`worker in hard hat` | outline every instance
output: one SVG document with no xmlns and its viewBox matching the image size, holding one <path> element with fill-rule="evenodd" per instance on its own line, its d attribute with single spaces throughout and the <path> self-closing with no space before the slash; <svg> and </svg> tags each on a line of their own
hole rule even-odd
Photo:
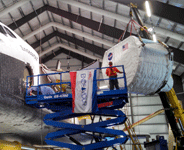
<svg viewBox="0 0 184 150">
<path fill-rule="evenodd" d="M 116 89 L 120 89 L 119 88 L 117 77 L 117 73 L 124 73 L 120 71 L 117 69 L 118 68 L 111 66 L 114 64 L 111 62 L 109 62 L 109 68 L 106 69 L 106 75 L 109 76 L 109 80 L 110 90 L 111 90 L 115 89 L 113 88 L 116 87 Z"/>
</svg>

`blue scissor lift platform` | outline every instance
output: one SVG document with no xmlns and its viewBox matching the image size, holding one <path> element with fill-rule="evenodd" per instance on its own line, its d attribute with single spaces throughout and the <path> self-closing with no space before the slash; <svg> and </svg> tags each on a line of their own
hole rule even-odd
<svg viewBox="0 0 184 150">
<path fill-rule="evenodd" d="M 107 128 L 108 127 L 123 124 L 126 120 L 126 115 L 121 111 L 116 109 L 122 108 L 128 101 L 127 89 L 125 72 L 124 70 L 124 66 L 114 66 L 120 68 L 123 72 L 122 77 L 116 78 L 119 80 L 123 80 L 124 86 L 117 90 L 111 90 L 107 89 L 101 90 L 97 88 L 97 83 L 106 81 L 110 78 L 104 79 L 95 78 L 93 82 L 93 86 L 95 90 L 95 101 L 97 101 L 98 111 L 90 113 L 72 113 L 72 94 L 70 90 L 70 92 L 62 91 L 62 85 L 67 85 L 71 86 L 71 82 L 62 82 L 62 78 L 63 74 L 70 72 L 61 72 L 57 73 L 43 74 L 32 76 L 27 76 L 26 99 L 26 103 L 33 106 L 37 108 L 45 108 L 50 109 L 54 113 L 48 114 L 44 117 L 44 123 L 58 128 L 58 131 L 46 134 L 48 135 L 45 138 L 46 143 L 50 145 L 55 145 L 60 147 L 64 147 L 77 150 L 98 150 L 102 149 L 106 147 L 112 147 L 116 144 L 121 144 L 125 143 L 128 139 L 127 135 L 123 131 Z M 63 122 L 63 120 L 78 117 L 86 115 L 91 115 L 91 124 L 82 125 Z M 55 75 L 60 74 L 60 82 L 56 83 L 39 84 L 40 77 L 45 76 L 50 77 Z M 80 135 L 78 134 L 85 135 L 92 137 L 90 143 L 83 143 L 83 141 L 78 140 L 72 135 Z M 29 87 L 28 84 L 31 78 L 37 78 L 38 85 Z M 70 139 L 71 142 L 67 143 L 57 140 L 62 137 L 66 137 Z M 93 69 L 96 77 L 96 73 L 108 67 Z M 103 121 L 102 116 L 114 117 L 112 119 Z M 60 87 L 59 91 L 53 93 L 53 87 L 56 86 Z M 99 116 L 99 121 L 95 122 L 95 116 Z M 44 87 L 47 87 L 48 92 L 42 91 Z M 30 94 L 34 89 L 35 93 L 34 94 Z"/>
</svg>

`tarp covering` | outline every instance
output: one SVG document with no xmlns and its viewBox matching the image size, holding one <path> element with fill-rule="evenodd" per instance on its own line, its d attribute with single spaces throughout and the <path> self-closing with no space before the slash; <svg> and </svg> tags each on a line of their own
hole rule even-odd
<svg viewBox="0 0 184 150">
<path fill-rule="evenodd" d="M 42 70 L 45 74 L 51 73 L 64 72 L 63 70 L 58 71 L 54 71 L 47 68 L 46 65 L 42 64 L 41 66 Z M 54 74 L 56 75 L 48 75 L 48 77 L 50 81 L 50 82 L 55 83 L 56 83 L 56 80 L 60 80 L 60 75 L 58 74 Z M 67 73 L 62 73 L 62 80 L 63 82 L 67 82 L 71 80 L 70 79 L 69 72 Z"/>
<path fill-rule="evenodd" d="M 58 63 L 60 65 L 57 65 L 58 67 L 56 71 L 55 71 L 48 69 L 46 65 L 42 64 L 41 63 L 41 68 L 44 73 L 46 74 L 51 73 L 64 72 L 66 71 L 63 71 L 60 67 L 61 63 L 59 60 Z M 93 62 L 84 68 L 80 70 L 86 69 L 99 68 L 99 60 L 97 60 Z M 60 75 L 58 74 L 54 74 L 56 75 L 48 75 L 48 79 L 51 81 L 49 82 L 56 83 L 57 80 L 60 80 Z M 70 77 L 69 72 L 67 73 L 62 73 L 62 81 L 64 82 L 68 82 L 70 81 Z"/>
<path fill-rule="evenodd" d="M 124 65 L 125 69 L 128 89 L 129 92 L 134 93 L 148 94 L 152 94 L 154 93 L 164 85 L 165 85 L 162 91 L 166 92 L 170 90 L 172 88 L 173 84 L 173 79 L 171 78 L 172 66 L 172 61 L 169 60 L 169 54 L 167 50 L 164 46 L 159 43 L 156 43 L 150 40 L 144 40 L 146 46 L 142 46 L 142 44 L 138 38 L 134 36 L 130 36 L 123 41 L 106 51 L 104 55 L 102 67 L 108 67 L 109 60 L 110 61 L 112 61 L 114 66 L 119 65 Z M 105 70 L 102 70 L 104 78 L 108 78 L 107 77 L 105 73 Z M 120 80 L 119 81 L 120 86 L 123 86 L 124 83 Z M 166 85 L 163 83 L 165 82 L 167 83 Z"/>
<path fill-rule="evenodd" d="M 85 67 L 83 69 L 90 69 L 99 68 L 100 66 L 100 61 L 98 60 L 94 61 L 92 63 Z M 81 70 L 82 70 L 82 69 L 81 69 Z"/>
<path fill-rule="evenodd" d="M 29 88 L 27 92 L 29 93 L 27 94 L 29 94 L 34 91 L 38 92 L 37 91 L 38 89 L 40 93 L 41 92 L 40 94 L 45 95 L 55 94 L 54 90 L 52 88 L 48 86 L 41 86 L 39 87 L 33 87 Z"/>
<path fill-rule="evenodd" d="M 95 91 L 96 93 L 96 86 L 93 86 L 94 79 L 96 79 L 96 72 L 92 69 L 90 70 L 83 70 L 75 72 L 70 72 L 71 83 L 72 93 L 72 109 L 74 113 L 88 113 L 95 112 L 97 109 L 97 104 L 95 96 L 96 96 Z"/>
</svg>

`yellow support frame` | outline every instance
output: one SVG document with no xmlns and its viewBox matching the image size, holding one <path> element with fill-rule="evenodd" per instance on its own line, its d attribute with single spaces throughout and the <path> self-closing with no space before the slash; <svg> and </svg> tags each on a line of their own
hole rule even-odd
<svg viewBox="0 0 184 150">
<path fill-rule="evenodd" d="M 164 112 L 164 109 L 161 109 L 155 112 L 140 120 L 129 126 L 128 125 L 128 129 L 134 128 L 135 126 L 139 126 L 138 125 L 143 123 L 158 115 Z M 122 130 L 125 131 L 126 131 L 126 127 L 125 129 Z"/>
<path fill-rule="evenodd" d="M 166 92 L 166 94 L 168 98 L 171 105 L 171 108 L 175 109 L 173 110 L 174 114 L 177 119 L 180 119 L 182 125 L 184 128 L 184 111 L 179 101 L 173 88 L 168 92 Z M 184 132 L 182 131 L 183 136 L 184 134 Z"/>
<path fill-rule="evenodd" d="M 20 143 L 15 141 L 16 142 L 11 142 L 0 140 L 0 150 L 21 150 L 21 144 Z"/>
</svg>

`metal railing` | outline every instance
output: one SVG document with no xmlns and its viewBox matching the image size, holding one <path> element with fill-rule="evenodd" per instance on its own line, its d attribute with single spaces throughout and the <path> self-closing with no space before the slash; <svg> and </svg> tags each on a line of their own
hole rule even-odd
<svg viewBox="0 0 184 150">
<path fill-rule="evenodd" d="M 69 90 L 70 88 L 71 90 L 71 81 L 63 82 L 63 76 L 64 74 L 68 74 L 68 76 L 70 72 L 68 71 L 64 72 L 59 72 L 55 73 L 41 74 L 37 75 L 27 76 L 26 85 L 26 96 L 30 96 L 28 92 L 28 89 L 31 87 L 35 87 L 36 91 L 37 91 L 37 95 L 41 95 L 41 87 L 45 86 L 49 86 L 50 87 L 56 92 L 62 93 L 66 93 L 66 91 L 63 91 L 62 88 L 63 85 L 67 85 Z M 110 83 L 107 83 L 108 79 L 109 80 L 117 79 L 116 78 L 112 78 L 106 77 L 108 78 L 100 77 L 99 76 L 101 70 L 101 72 L 111 67 L 103 67 L 101 68 L 92 68 L 93 71 L 94 69 L 96 74 L 96 78 L 95 80 L 94 78 L 93 85 L 97 85 L 96 90 L 97 91 L 108 91 L 109 89 L 109 88 L 101 90 L 99 87 L 100 82 L 106 82 L 106 85 Z M 124 66 L 122 65 L 118 65 L 120 66 L 112 66 L 117 68 L 123 72 L 122 75 L 117 77 L 118 81 L 123 80 L 121 83 L 123 83 L 124 86 L 120 86 L 120 90 L 123 89 L 127 88 L 126 78 L 125 73 Z M 52 75 L 54 79 L 55 77 L 55 82 L 52 81 L 52 83 L 43 83 L 45 84 L 40 83 L 42 77 L 46 77 L 51 79 L 52 77 Z M 37 85 L 30 86 L 29 83 L 29 82 L 31 78 L 37 78 Z M 58 86 L 59 87 L 58 90 L 53 89 Z M 57 78 L 58 82 L 56 82 L 56 76 L 57 74 Z M 86 70 L 90 70 L 92 69 L 83 69 Z M 105 75 L 105 72 L 102 74 Z M 96 81 L 96 84 L 94 84 L 95 83 Z"/>
</svg>

